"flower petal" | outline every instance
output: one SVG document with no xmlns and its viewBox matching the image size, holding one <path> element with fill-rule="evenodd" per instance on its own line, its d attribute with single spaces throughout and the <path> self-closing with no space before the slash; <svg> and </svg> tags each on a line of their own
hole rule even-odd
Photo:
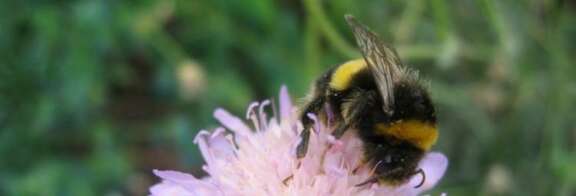
<svg viewBox="0 0 576 196">
<path fill-rule="evenodd" d="M 191 184 L 198 179 L 189 174 L 176 171 L 172 171 L 168 170 L 164 171 L 160 170 L 153 170 L 153 173 L 157 176 L 165 180 L 167 180 L 175 183 L 184 184 Z"/>
<path fill-rule="evenodd" d="M 220 127 L 218 127 L 210 137 L 208 143 L 209 141 L 209 147 L 212 153 L 212 156 L 217 159 L 222 159 L 226 160 L 230 157 L 234 155 L 235 149 L 234 145 L 231 142 L 226 136 L 224 128 Z"/>
<path fill-rule="evenodd" d="M 171 196 L 175 195 L 184 196 L 192 196 L 193 194 L 194 193 L 190 192 L 177 184 L 172 182 L 165 182 L 167 181 L 153 185 L 149 190 L 152 196 Z"/>
<path fill-rule="evenodd" d="M 397 188 L 394 190 L 395 194 L 400 195 L 406 195 L 410 196 L 413 195 L 417 195 L 434 187 L 440 180 L 443 176 L 446 170 L 448 165 L 448 161 L 447 157 L 440 153 L 434 152 L 427 153 L 418 166 L 424 171 L 426 178 L 422 187 L 414 188 L 416 186 L 420 183 L 422 179 L 422 175 L 415 175 L 409 182 L 402 186 Z"/>
<path fill-rule="evenodd" d="M 291 118 L 292 108 L 293 108 L 291 100 L 286 86 L 284 85 L 282 85 L 279 95 L 280 109 L 280 118 L 283 119 L 289 119 Z"/>
<path fill-rule="evenodd" d="M 322 128 L 322 122 L 321 124 L 317 117 L 314 113 L 308 113 L 307 116 L 310 119 L 314 122 L 314 130 L 318 135 L 321 129 L 322 130 L 323 126 Z"/>
<path fill-rule="evenodd" d="M 268 130 L 267 129 L 268 122 L 266 114 L 264 110 L 266 106 L 270 105 L 270 100 L 263 100 L 265 101 L 261 102 L 259 109 L 259 115 L 260 129 L 262 129 L 258 131 Z"/>
<path fill-rule="evenodd" d="M 208 165 L 214 164 L 213 163 L 213 157 L 211 153 L 210 152 L 209 147 L 206 140 L 208 140 L 206 138 L 210 136 L 210 133 L 208 131 L 202 130 L 196 135 L 196 136 L 194 139 L 194 144 L 195 142 L 198 146 L 201 154 L 204 159 Z"/>
<path fill-rule="evenodd" d="M 252 102 L 249 106 L 246 113 L 246 119 L 250 119 L 251 116 L 254 115 L 254 109 L 260 104 L 257 102 Z"/>
<path fill-rule="evenodd" d="M 440 153 L 434 152 L 429 152 L 423 159 L 420 163 L 420 168 L 422 168 L 426 175 L 426 180 L 423 185 L 419 188 L 423 191 L 430 189 L 436 185 L 440 180 L 443 176 L 446 170 L 448 165 L 448 161 L 447 157 Z M 410 184 L 416 185 L 420 183 L 420 179 L 412 178 Z"/>
<path fill-rule="evenodd" d="M 153 173 L 164 180 L 161 183 L 157 184 L 150 188 L 150 191 L 154 196 L 159 195 L 185 195 L 183 196 L 192 195 L 215 195 L 219 193 L 219 190 L 214 185 L 202 180 L 197 179 L 191 175 L 185 173 L 174 171 L 169 171 L 153 170 Z"/>
<path fill-rule="evenodd" d="M 244 124 L 242 120 L 237 117 L 232 115 L 224 109 L 218 108 L 214 113 L 214 117 L 223 125 L 228 129 L 234 132 L 243 136 L 249 136 L 251 132 L 249 127 L 245 124 Z"/>
</svg>

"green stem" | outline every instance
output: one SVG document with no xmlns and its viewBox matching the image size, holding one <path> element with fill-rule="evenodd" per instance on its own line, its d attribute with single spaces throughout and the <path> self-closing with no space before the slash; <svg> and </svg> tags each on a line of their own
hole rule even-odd
<svg viewBox="0 0 576 196">
<path fill-rule="evenodd" d="M 448 5 L 446 4 L 445 0 L 433 0 L 432 3 L 432 7 L 435 20 L 437 23 L 437 33 L 440 39 L 445 40 L 449 37 L 452 32 L 453 28 L 450 22 L 450 17 L 448 9 Z"/>
<path fill-rule="evenodd" d="M 394 33 L 394 37 L 396 41 L 395 43 L 399 43 L 404 42 L 410 37 L 411 37 L 423 11 L 424 6 L 424 2 L 421 0 L 412 0 L 407 2 L 407 6 L 404 11 L 400 20 L 398 27 Z"/>
<path fill-rule="evenodd" d="M 319 66 L 321 53 L 319 42 L 319 32 L 318 27 L 315 22 L 308 18 L 306 21 L 305 42 L 304 45 L 305 45 L 306 65 L 305 69 L 308 75 L 314 75 L 319 73 L 322 66 Z"/>
<path fill-rule="evenodd" d="M 346 40 L 342 37 L 340 35 L 328 20 L 326 15 L 323 10 L 321 4 L 319 0 L 304 0 L 304 5 L 308 14 L 312 21 L 320 27 L 321 32 L 325 35 L 329 42 L 337 51 L 343 55 L 348 58 L 357 58 L 359 55 L 355 48 L 348 44 Z M 337 21 L 344 21 L 343 17 Z"/>
</svg>

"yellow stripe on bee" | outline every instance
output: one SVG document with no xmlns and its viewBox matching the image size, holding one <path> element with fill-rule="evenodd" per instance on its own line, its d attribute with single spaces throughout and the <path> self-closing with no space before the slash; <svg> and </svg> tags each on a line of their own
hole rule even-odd
<svg viewBox="0 0 576 196">
<path fill-rule="evenodd" d="M 367 64 L 365 63 L 364 59 L 355 59 L 357 60 L 352 60 L 345 63 L 339 66 L 334 72 L 331 79 L 330 84 L 329 84 L 332 89 L 339 90 L 346 90 L 350 85 L 354 76 L 360 71 L 366 68 Z"/>
<path fill-rule="evenodd" d="M 386 125 L 382 123 L 376 124 L 376 133 L 379 135 L 392 136 L 397 138 L 401 140 L 406 140 L 411 143 L 423 150 L 428 151 L 434 143 L 435 144 L 438 136 L 438 132 L 435 125 L 417 120 L 400 120 L 393 123 Z"/>
</svg>

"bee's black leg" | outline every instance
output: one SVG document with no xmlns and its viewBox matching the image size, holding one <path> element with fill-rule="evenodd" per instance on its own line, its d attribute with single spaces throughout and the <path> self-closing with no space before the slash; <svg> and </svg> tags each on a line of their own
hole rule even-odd
<svg viewBox="0 0 576 196">
<path fill-rule="evenodd" d="M 341 124 L 335 128 L 334 132 L 331 134 L 337 139 L 341 138 L 346 131 L 347 130 L 351 127 L 351 123 L 343 123 Z"/>
<path fill-rule="evenodd" d="M 413 175 L 417 174 L 421 174 L 422 175 L 422 179 L 420 183 L 416 186 L 413 188 L 418 188 L 422 186 L 424 183 L 426 179 L 426 176 L 424 171 L 420 168 L 421 169 L 416 170 Z"/>
<path fill-rule="evenodd" d="M 300 115 L 300 119 L 302 123 L 303 127 L 303 131 L 300 133 L 301 141 L 296 150 L 297 158 L 303 158 L 307 152 L 310 134 L 310 128 L 314 122 L 308 116 L 309 112 L 310 113 L 318 114 L 323 108 L 326 101 L 325 93 L 328 89 L 331 76 L 334 69 L 334 67 L 321 76 L 320 78 L 315 81 L 313 92 L 313 97 L 304 108 Z"/>
<path fill-rule="evenodd" d="M 375 183 L 378 182 L 379 176 L 374 176 L 372 177 L 371 177 L 368 179 L 360 183 L 355 185 L 357 187 L 363 186 L 369 184 Z"/>
<path fill-rule="evenodd" d="M 361 120 L 367 110 L 369 110 L 372 106 L 377 95 L 375 91 L 368 91 L 358 90 L 352 94 L 350 100 L 353 100 L 348 107 L 351 108 L 347 110 L 348 112 L 344 118 L 344 123 L 342 123 L 337 126 L 332 134 L 336 139 L 338 139 L 343 136 L 344 133 L 349 129 L 355 126 L 356 123 Z"/>
<path fill-rule="evenodd" d="M 316 96 L 305 108 L 301 115 L 301 121 L 303 125 L 303 129 L 301 133 L 300 132 L 301 141 L 297 147 L 296 151 L 297 157 L 298 158 L 302 158 L 306 155 L 308 147 L 310 135 L 310 129 L 313 123 L 312 119 L 308 118 L 308 113 L 316 113 L 321 110 L 323 106 L 325 101 L 324 97 L 320 96 Z"/>
<path fill-rule="evenodd" d="M 403 168 L 395 168 L 385 173 L 378 175 L 374 175 L 366 180 L 354 186 L 357 186 L 355 187 L 363 186 L 369 184 L 378 182 L 381 177 L 400 171 Z"/>
<path fill-rule="evenodd" d="M 301 141 L 297 147 L 296 152 L 297 158 L 302 158 L 306 155 L 309 141 L 310 134 L 310 130 L 309 129 L 305 129 L 300 133 Z"/>
</svg>

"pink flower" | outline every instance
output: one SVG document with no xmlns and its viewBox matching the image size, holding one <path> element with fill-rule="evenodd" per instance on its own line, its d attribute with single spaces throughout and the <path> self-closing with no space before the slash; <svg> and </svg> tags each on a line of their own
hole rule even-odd
<svg viewBox="0 0 576 196">
<path fill-rule="evenodd" d="M 282 87 L 280 94 L 280 112 L 279 116 L 268 117 L 264 110 L 271 102 L 267 100 L 260 103 L 251 103 L 245 117 L 251 122 L 251 126 L 247 125 L 244 121 L 222 109 L 217 109 L 214 113 L 214 117 L 226 128 L 217 128 L 212 132 L 202 131 L 196 136 L 195 141 L 199 146 L 206 164 L 203 168 L 209 175 L 200 179 L 188 174 L 175 171 L 164 171 L 154 170 L 154 174 L 160 177 L 163 181 L 149 188 L 153 196 L 168 195 L 245 195 L 250 196 L 261 195 L 417 195 L 433 187 L 442 177 L 447 167 L 448 161 L 446 157 L 440 153 L 432 152 L 427 154 L 420 164 L 426 175 L 426 180 L 420 188 L 413 188 L 421 182 L 422 175 L 416 175 L 406 184 L 396 187 L 388 187 L 375 184 L 364 186 L 354 186 L 370 178 L 371 168 L 365 165 L 361 165 L 362 154 L 361 141 L 354 136 L 354 131 L 349 131 L 339 140 L 335 140 L 330 131 L 325 125 L 317 121 L 310 139 L 309 149 L 305 158 L 298 160 L 295 154 L 295 148 L 300 141 L 299 132 L 303 129 L 297 118 L 296 108 L 292 104 L 286 88 Z"/>
</svg>

